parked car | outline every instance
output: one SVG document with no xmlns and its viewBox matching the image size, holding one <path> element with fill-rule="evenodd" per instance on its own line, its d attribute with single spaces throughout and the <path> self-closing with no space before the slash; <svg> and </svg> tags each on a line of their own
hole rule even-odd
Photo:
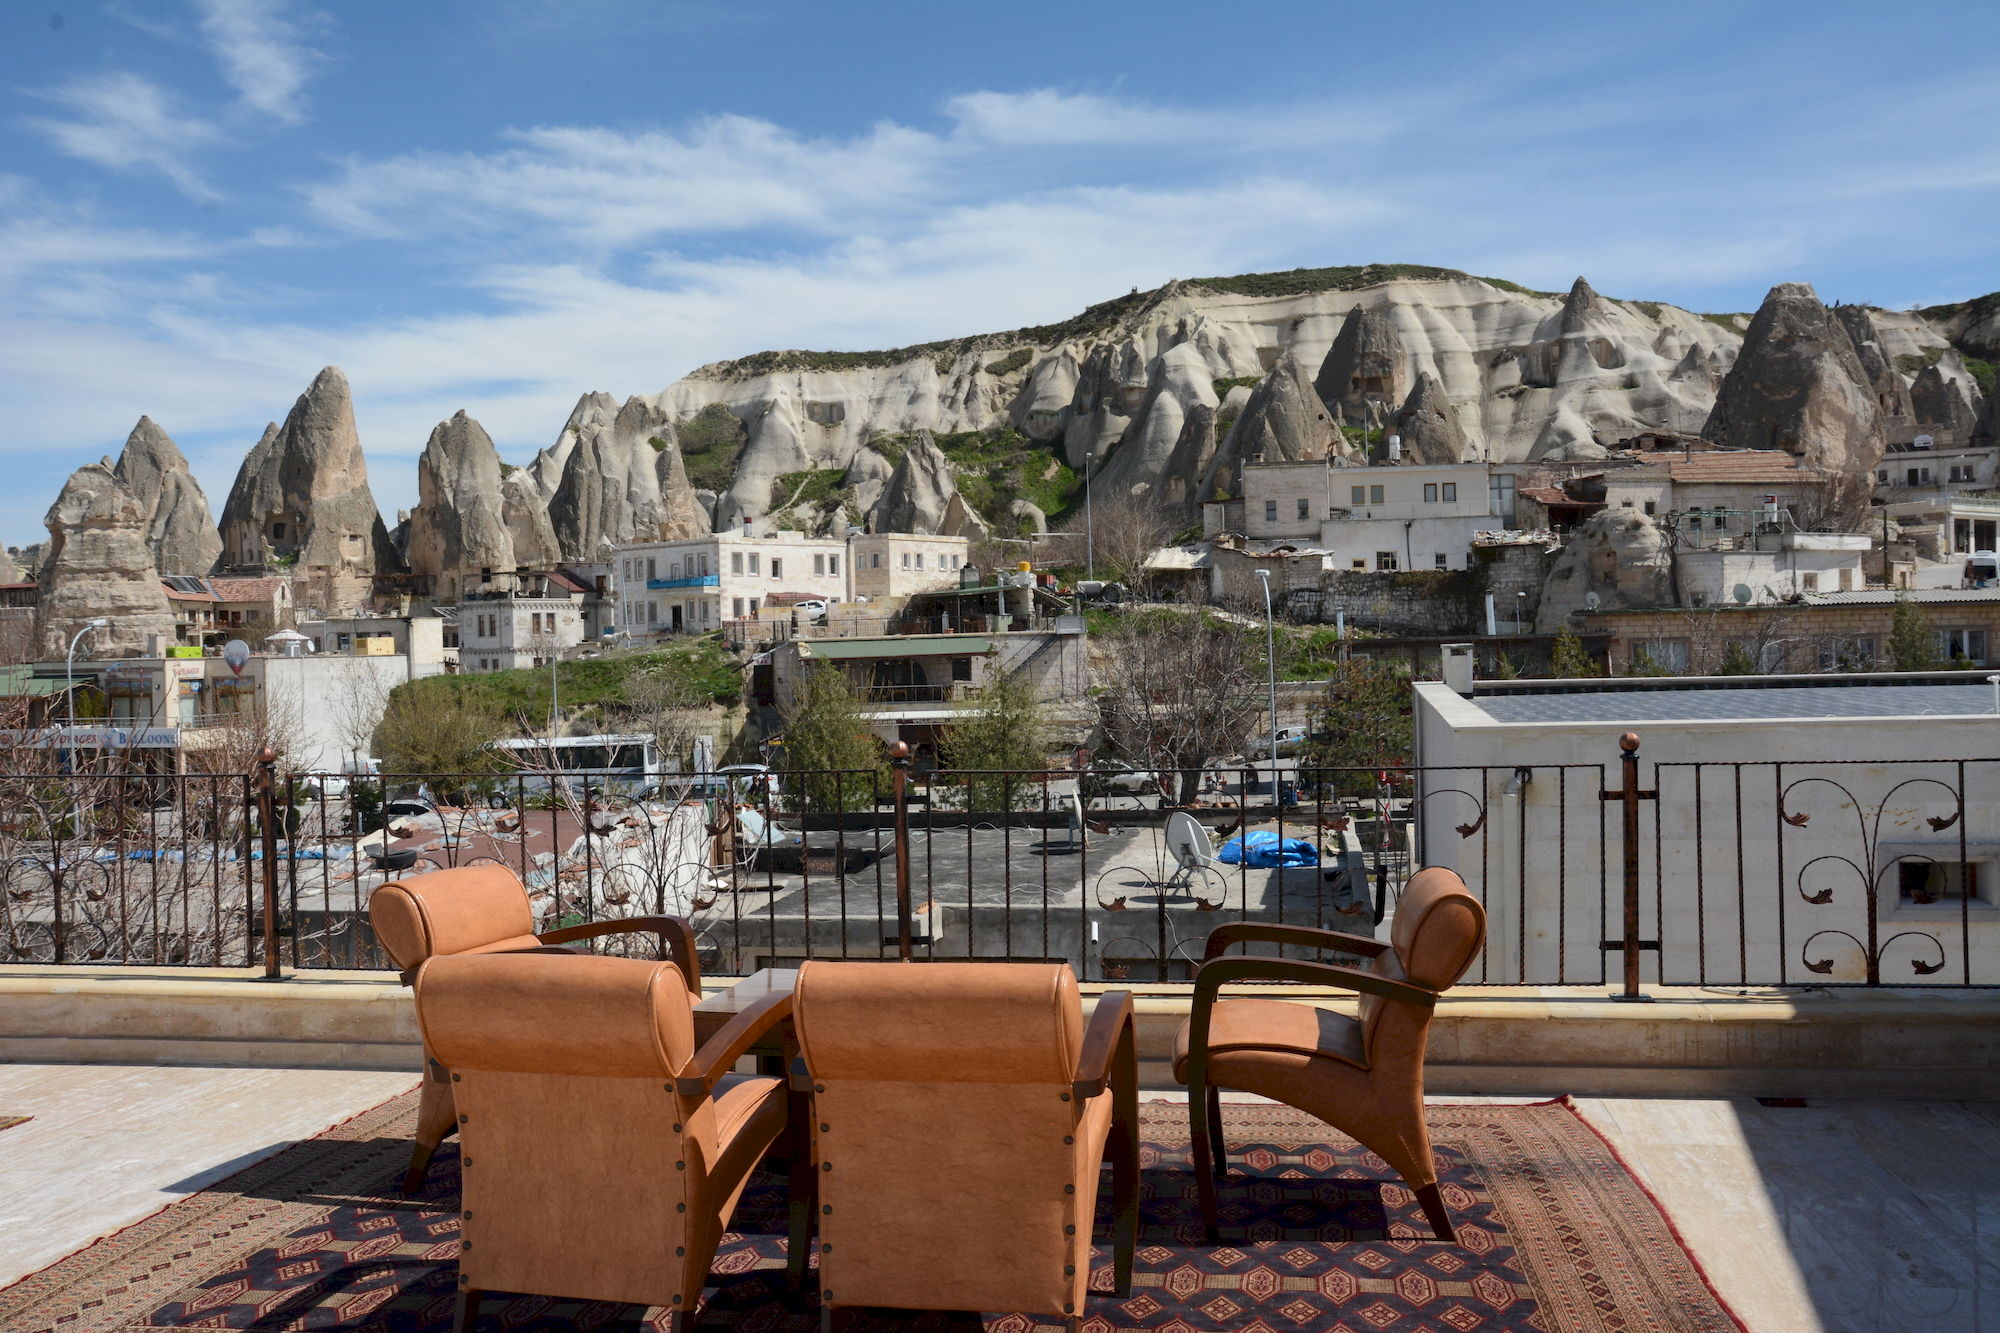
<svg viewBox="0 0 2000 1333">
<path fill-rule="evenodd" d="M 1302 749 L 1311 735 L 1306 726 L 1280 726 L 1277 731 L 1277 752 L 1280 757 L 1295 757 Z M 1251 744 L 1245 758 L 1250 760 L 1267 759 L 1271 752 L 1272 738 L 1267 734 L 1256 739 Z"/>
<path fill-rule="evenodd" d="M 1110 794 L 1149 795 L 1159 792 L 1158 775 L 1116 758 L 1097 760 L 1082 777 L 1081 784 L 1084 794 L 1098 796 Z"/>
</svg>

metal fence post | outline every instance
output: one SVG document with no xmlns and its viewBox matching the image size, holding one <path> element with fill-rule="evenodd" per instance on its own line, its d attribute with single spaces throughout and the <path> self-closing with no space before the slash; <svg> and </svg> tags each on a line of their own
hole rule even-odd
<svg viewBox="0 0 2000 1333">
<path fill-rule="evenodd" d="M 1622 780 L 1622 790 L 1601 792 L 1601 800 L 1620 802 L 1622 818 L 1623 863 L 1622 939 L 1601 941 L 1602 950 L 1623 952 L 1623 989 L 1610 997 L 1615 1000 L 1633 1002 L 1651 1001 L 1652 997 L 1640 991 L 1640 953 L 1645 950 L 1660 951 L 1661 942 L 1640 939 L 1639 867 L 1640 801 L 1657 800 L 1658 791 L 1639 788 L 1639 736 L 1629 731 L 1620 737 Z"/>
<path fill-rule="evenodd" d="M 910 746 L 899 739 L 890 748 L 894 818 L 894 841 L 898 931 L 898 960 L 904 962 L 912 961 L 912 940 L 913 934 L 909 847 L 908 802 L 907 786 L 911 761 Z"/>
<path fill-rule="evenodd" d="M 279 955 L 277 909 L 277 819 L 274 799 L 276 751 L 266 746 L 256 756 L 255 802 L 259 821 L 262 858 L 262 945 L 264 961 L 264 980 L 281 980 L 281 961 Z"/>
</svg>

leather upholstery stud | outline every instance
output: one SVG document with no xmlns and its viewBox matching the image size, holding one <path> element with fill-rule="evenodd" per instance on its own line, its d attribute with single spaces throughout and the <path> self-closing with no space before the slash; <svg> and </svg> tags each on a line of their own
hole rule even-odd
<svg viewBox="0 0 2000 1333">
<path fill-rule="evenodd" d="M 453 1073 L 451 1077 L 453 1082 L 461 1081 L 461 1075 L 457 1073 Z"/>
<path fill-rule="evenodd" d="M 1062 1142 L 1066 1145 L 1074 1145 L 1075 1140 L 1073 1135 L 1065 1135 Z"/>
<path fill-rule="evenodd" d="M 829 1243 L 823 1243 L 821 1249 L 823 1253 L 829 1253 L 833 1246 Z"/>
<path fill-rule="evenodd" d="M 1068 1102 L 1072 1100 L 1072 1094 L 1068 1092 L 1059 1093 L 1060 1100 L 1064 1102 Z"/>
<path fill-rule="evenodd" d="M 826 1162 L 822 1164 L 822 1172 L 829 1172 L 834 1168 L 831 1162 Z"/>
<path fill-rule="evenodd" d="M 1074 1195 L 1076 1192 L 1076 1186 L 1073 1184 L 1064 1184 L 1064 1191 L 1066 1195 Z"/>
<path fill-rule="evenodd" d="M 675 1246 L 675 1253 L 676 1257 L 684 1257 L 686 1252 L 684 1246 Z"/>
<path fill-rule="evenodd" d="M 1064 1270 L 1065 1276 L 1074 1276 L 1076 1270 L 1074 1265 L 1065 1265 Z"/>
<path fill-rule="evenodd" d="M 677 1160 L 675 1164 L 675 1170 L 685 1170 L 686 1164 L 684 1160 Z"/>
<path fill-rule="evenodd" d="M 1063 1229 L 1065 1235 L 1075 1236 L 1077 1230 L 1076 1226 L 1072 1224 L 1066 1224 Z"/>
<path fill-rule="evenodd" d="M 829 1215 L 834 1211 L 831 1204 L 821 1206 L 823 1215 Z"/>
<path fill-rule="evenodd" d="M 677 1203 L 676 1208 L 677 1212 L 684 1213 L 687 1211 L 687 1206 L 685 1202 Z"/>
<path fill-rule="evenodd" d="M 830 1132 L 830 1125 L 823 1122 L 819 1126 L 820 1132 L 825 1133 Z"/>
<path fill-rule="evenodd" d="M 814 1086 L 814 1092 L 820 1094 L 824 1094 L 826 1090 L 825 1085 L 817 1083 Z"/>
<path fill-rule="evenodd" d="M 469 1123 L 469 1116 L 463 1115 L 458 1116 L 458 1122 L 461 1124 Z"/>
</svg>

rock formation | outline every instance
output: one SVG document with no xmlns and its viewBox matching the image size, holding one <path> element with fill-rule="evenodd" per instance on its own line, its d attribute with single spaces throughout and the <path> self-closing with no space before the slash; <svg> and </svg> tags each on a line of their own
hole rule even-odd
<svg viewBox="0 0 2000 1333">
<path fill-rule="evenodd" d="M 1866 308 L 1861 306 L 1840 306 L 1832 312 L 1853 344 L 1865 377 L 1886 422 L 1910 419 L 1913 415 L 1908 391 L 1902 375 L 1896 370 L 1883 346 L 1881 334 Z"/>
<path fill-rule="evenodd" d="M 1218 401 L 1207 364 L 1194 344 L 1184 342 L 1159 355 L 1149 374 L 1151 386 L 1121 440 L 1101 464 L 1093 482 L 1108 496 L 1130 496 L 1146 504 L 1169 507 L 1177 520 L 1194 517 L 1198 503 L 1194 482 L 1207 471 L 1215 449 L 1214 422 Z"/>
<path fill-rule="evenodd" d="M 406 556 L 410 572 L 430 578 L 432 595 L 443 602 L 457 602 L 466 587 L 480 582 L 482 571 L 508 572 L 519 564 L 506 517 L 501 460 L 488 433 L 462 410 L 434 428 L 418 461 L 418 503 L 407 526 Z"/>
<path fill-rule="evenodd" d="M 561 563 L 562 555 L 545 500 L 529 470 L 517 468 L 510 470 L 503 464 L 501 517 L 510 541 L 515 566 L 533 569 L 550 569 Z"/>
<path fill-rule="evenodd" d="M 1343 422 L 1357 425 L 1371 420 L 1371 415 L 1401 403 L 1410 391 L 1407 354 L 1391 320 L 1384 312 L 1353 306 L 1321 365 L 1313 383 L 1320 399 L 1339 413 Z"/>
<path fill-rule="evenodd" d="M 932 533 L 951 536 L 985 536 L 985 526 L 959 495 L 949 461 L 928 432 L 919 431 L 894 470 L 870 517 L 870 529 L 880 532 Z"/>
<path fill-rule="evenodd" d="M 1346 455 L 1346 445 L 1327 404 L 1321 401 L 1298 358 L 1287 351 L 1260 382 L 1227 437 L 1217 449 L 1201 499 L 1217 485 L 1236 493 L 1240 488 L 1240 465 L 1257 461 L 1310 461 Z"/>
<path fill-rule="evenodd" d="M 239 567 L 289 563 L 300 586 L 297 596 L 301 606 L 332 615 L 355 614 L 370 596 L 374 574 L 395 569 L 393 548 L 368 484 L 366 464 L 355 427 L 349 383 L 337 366 L 323 369 L 280 427 L 270 427 L 246 460 L 225 504 L 221 524 L 225 563 Z"/>
<path fill-rule="evenodd" d="M 555 444 L 539 452 L 529 467 L 531 478 L 546 499 L 552 499 L 560 485 L 565 467 L 579 440 L 588 435 L 593 435 L 609 426 L 619 412 L 619 402 L 611 393 L 597 391 L 582 395 L 567 420 Z"/>
<path fill-rule="evenodd" d="M 205 576 L 212 571 L 223 547 L 205 494 L 193 476 L 187 460 L 167 434 L 147 416 L 142 416 L 131 432 L 116 465 L 115 474 L 148 510 L 148 539 L 159 573 Z"/>
<path fill-rule="evenodd" d="M 1810 465 L 1844 473 L 1874 468 L 1884 446 L 1883 413 L 1850 336 L 1805 283 L 1785 283 L 1772 288 L 1752 320 L 1738 358 L 1722 385 L 1702 435 L 1723 447 L 1781 449 L 1803 457 Z"/>
<path fill-rule="evenodd" d="M 701 536 L 712 530 L 688 483 L 668 413 L 647 399 L 631 397 L 607 420 L 591 397 L 573 414 L 565 438 L 575 429 L 548 512 L 556 539 L 566 559 L 604 560 L 616 545 L 641 540 L 676 540 Z"/>
<path fill-rule="evenodd" d="M 1634 609 L 1675 605 L 1669 535 L 1654 518 L 1638 510 L 1622 507 L 1599 512 L 1575 528 L 1545 580 L 1536 615 L 1536 633 L 1553 634 L 1566 626 L 1571 615 L 1588 609 L 1588 595 L 1596 593 L 1598 610 Z"/>
<path fill-rule="evenodd" d="M 1969 395 L 1963 383 L 1955 378 L 1947 378 L 1936 363 L 1922 368 L 1908 388 L 1912 416 L 1919 427 L 1945 436 L 1953 443 L 1969 442 L 1980 419 L 1979 405 Z"/>
<path fill-rule="evenodd" d="M 10 550 L 0 549 L 0 584 L 10 584 L 30 581 Z"/>
<path fill-rule="evenodd" d="M 86 657 L 137 657 L 151 654 L 175 642 L 173 617 L 154 561 L 149 506 L 120 481 L 108 460 L 77 469 L 44 519 L 50 535 L 47 560 L 42 567 L 36 625 L 41 657 L 62 659 L 74 634 L 93 618 L 105 617 L 110 623 L 88 638 Z"/>
<path fill-rule="evenodd" d="M 1391 424 L 1391 430 L 1400 437 L 1403 462 L 1419 464 L 1449 464 L 1463 461 L 1467 448 L 1463 429 L 1440 381 L 1428 372 L 1422 372 Z"/>
</svg>

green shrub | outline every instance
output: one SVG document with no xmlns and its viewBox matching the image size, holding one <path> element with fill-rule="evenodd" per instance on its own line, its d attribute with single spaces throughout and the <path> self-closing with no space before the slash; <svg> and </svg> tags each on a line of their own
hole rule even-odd
<svg viewBox="0 0 2000 1333">
<path fill-rule="evenodd" d="M 1241 377 L 1219 378 L 1212 380 L 1212 386 L 1218 399 L 1225 397 L 1234 387 L 1246 387 L 1253 388 L 1262 382 L 1263 376 L 1243 376 Z"/>
<path fill-rule="evenodd" d="M 998 376 L 1004 376 L 1018 371 L 1027 366 L 1033 357 L 1034 352 L 1032 348 L 1024 346 L 1016 349 L 1004 357 L 986 365 L 984 369 L 987 374 Z"/>
<path fill-rule="evenodd" d="M 712 403 L 690 418 L 676 424 L 675 437 L 680 447 L 689 481 L 697 489 L 722 492 L 730 486 L 746 436 L 743 425 L 727 407 L 719 403 Z M 663 440 L 651 440 L 656 449 L 665 447 Z"/>
<path fill-rule="evenodd" d="M 803 812 L 849 811 L 873 808 L 877 792 L 888 790 L 886 761 L 882 744 L 867 731 L 858 697 L 844 672 L 828 663 L 811 666 L 785 719 L 784 741 L 776 765 Z"/>
</svg>

